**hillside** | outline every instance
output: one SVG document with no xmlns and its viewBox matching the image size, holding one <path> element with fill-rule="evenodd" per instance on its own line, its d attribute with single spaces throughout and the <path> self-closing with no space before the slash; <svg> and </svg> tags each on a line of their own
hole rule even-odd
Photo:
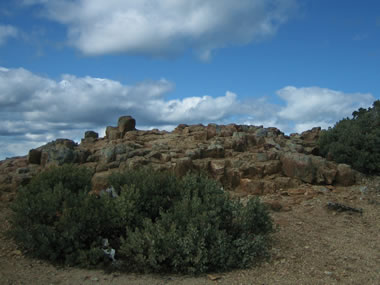
<svg viewBox="0 0 380 285">
<path fill-rule="evenodd" d="M 0 163 L 0 221 L 1 227 L 0 266 L 1 279 L 7 284 L 88 284 L 96 282 L 100 284 L 213 284 L 318 284 L 379 284 L 380 247 L 378 240 L 380 233 L 380 179 L 376 177 L 367 177 L 344 164 L 337 164 L 320 157 L 317 142 L 321 128 L 315 128 L 301 134 L 284 135 L 279 129 L 240 125 L 180 125 L 172 132 L 155 130 L 143 131 L 135 129 L 135 120 L 128 116 L 119 118 L 118 127 L 107 127 L 106 137 L 100 139 L 95 132 L 86 132 L 80 144 L 66 139 L 59 139 L 29 152 L 27 156 L 8 159 Z M 157 171 L 170 170 L 180 176 L 190 171 L 202 171 L 219 181 L 234 196 L 243 198 L 257 194 L 272 210 L 272 215 L 280 230 L 275 234 L 276 244 L 272 251 L 272 260 L 257 268 L 216 275 L 218 281 L 209 276 L 193 277 L 112 274 L 107 276 L 103 272 L 64 268 L 55 268 L 49 264 L 24 257 L 11 240 L 4 237 L 4 231 L 8 228 L 9 204 L 13 199 L 18 186 L 25 184 L 35 175 L 52 165 L 61 165 L 65 163 L 73 163 L 85 166 L 93 171 L 93 192 L 107 188 L 107 175 L 121 169 L 133 169 L 148 165 Z M 327 207 L 329 202 L 342 204 L 363 211 L 358 213 L 349 208 Z"/>
</svg>

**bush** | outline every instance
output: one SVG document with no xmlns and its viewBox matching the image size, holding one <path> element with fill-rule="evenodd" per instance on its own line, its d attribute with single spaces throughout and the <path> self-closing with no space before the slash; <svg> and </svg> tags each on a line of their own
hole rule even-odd
<svg viewBox="0 0 380 285">
<path fill-rule="evenodd" d="M 98 197 L 88 194 L 90 188 L 91 174 L 85 169 L 69 165 L 53 168 L 35 177 L 28 185 L 20 189 L 15 201 L 12 206 L 14 213 L 11 221 L 13 225 L 11 233 L 15 239 L 27 252 L 36 257 L 46 259 L 55 262 L 62 262 L 69 265 L 80 264 L 84 266 L 89 265 L 94 265 L 102 261 L 104 253 L 101 249 L 101 239 L 113 233 L 117 227 L 117 215 L 114 209 L 113 201 L 107 197 Z"/>
<path fill-rule="evenodd" d="M 109 179 L 120 196 L 116 197 L 89 195 L 90 180 L 87 171 L 71 166 L 57 167 L 37 177 L 28 185 L 20 190 L 14 205 L 13 235 L 18 243 L 35 256 L 72 265 L 77 264 L 84 266 L 95 265 L 103 262 L 102 239 L 108 239 L 116 252 L 116 258 L 122 262 L 124 268 L 129 271 L 150 272 L 173 272 L 194 274 L 209 271 L 218 271 L 250 266 L 262 258 L 267 256 L 273 224 L 268 212 L 258 199 L 249 200 L 246 206 L 236 200 L 231 200 L 216 182 L 200 175 L 188 175 L 180 179 L 169 173 L 160 173 L 147 169 L 114 174 Z M 74 183 L 71 179 L 82 182 Z"/>
<path fill-rule="evenodd" d="M 243 268 L 251 265 L 260 258 L 268 256 L 269 236 L 273 229 L 272 221 L 266 208 L 256 199 L 251 199 L 245 207 L 238 201 L 231 200 L 216 182 L 205 177 L 194 175 L 188 175 L 180 179 L 166 173 L 153 173 L 145 170 L 136 174 L 143 176 L 145 180 L 131 178 L 137 173 L 128 176 L 130 180 L 128 184 L 120 188 L 119 208 L 124 210 L 123 218 L 126 222 L 126 237 L 121 240 L 120 254 L 125 262 L 126 267 L 135 271 L 161 272 L 198 273 L 210 271 L 218 271 L 236 268 Z M 145 205 L 153 205 L 154 211 L 149 211 Z M 157 185 L 167 185 L 166 189 Z"/>
<path fill-rule="evenodd" d="M 345 163 L 350 165 L 355 169 L 362 172 L 372 174 L 380 173 L 380 100 L 374 101 L 373 108 L 365 109 L 361 108 L 357 111 L 353 112 L 353 119 L 346 118 L 336 123 L 334 127 L 321 132 L 319 142 L 320 152 L 322 156 L 327 157 L 338 163 Z"/>
</svg>

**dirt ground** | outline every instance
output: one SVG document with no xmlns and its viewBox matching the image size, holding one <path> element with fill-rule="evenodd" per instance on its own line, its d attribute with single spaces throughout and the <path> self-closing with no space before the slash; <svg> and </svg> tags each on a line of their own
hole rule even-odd
<svg viewBox="0 0 380 285">
<path fill-rule="evenodd" d="M 339 187 L 324 191 L 320 191 L 318 195 L 307 197 L 303 194 L 292 196 L 283 195 L 263 197 L 263 201 L 276 201 L 283 206 L 282 210 L 271 212 L 278 229 L 274 236 L 275 240 L 271 260 L 251 269 L 234 271 L 220 274 L 212 274 L 195 277 L 172 275 L 147 275 L 116 273 L 108 274 L 100 270 L 86 270 L 74 268 L 57 268 L 45 262 L 24 257 L 12 240 L 7 239 L 3 234 L 9 226 L 7 219 L 10 212 L 8 202 L 0 202 L 0 284 L 152 284 L 156 285 L 167 284 L 300 284 L 380 284 L 380 177 L 365 180 L 362 184 L 345 188 Z M 363 214 L 347 211 L 341 212 L 329 209 L 326 205 L 329 201 L 337 202 L 354 207 L 363 209 Z"/>
</svg>

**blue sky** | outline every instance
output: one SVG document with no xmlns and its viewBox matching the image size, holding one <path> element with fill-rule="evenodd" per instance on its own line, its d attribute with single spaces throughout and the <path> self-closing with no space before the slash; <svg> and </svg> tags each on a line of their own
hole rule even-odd
<svg viewBox="0 0 380 285">
<path fill-rule="evenodd" d="M 79 141 L 85 130 L 94 129 L 103 137 L 106 125 L 115 125 L 119 116 L 130 115 L 136 118 L 138 129 L 158 128 L 171 130 L 180 123 L 236 123 L 279 127 L 285 133 L 300 132 L 315 126 L 328 127 L 360 107 L 369 107 L 380 95 L 380 5 L 379 1 L 325 0 L 176 0 L 108 0 L 11 0 L 0 2 L 0 158 L 27 154 L 28 150 L 60 137 L 70 138 Z"/>
</svg>

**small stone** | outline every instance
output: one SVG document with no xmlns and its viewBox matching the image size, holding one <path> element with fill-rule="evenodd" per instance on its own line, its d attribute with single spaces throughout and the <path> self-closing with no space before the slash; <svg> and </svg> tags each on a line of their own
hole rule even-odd
<svg viewBox="0 0 380 285">
<path fill-rule="evenodd" d="M 100 279 L 96 277 L 92 277 L 91 280 L 91 281 L 98 282 L 99 280 Z"/>
<path fill-rule="evenodd" d="M 10 254 L 14 256 L 21 256 L 22 254 L 23 253 L 19 250 L 13 250 Z"/>
<path fill-rule="evenodd" d="M 222 277 L 217 275 L 213 275 L 209 274 L 210 275 L 207 275 L 210 280 L 212 281 L 216 281 L 222 278 Z"/>
</svg>

